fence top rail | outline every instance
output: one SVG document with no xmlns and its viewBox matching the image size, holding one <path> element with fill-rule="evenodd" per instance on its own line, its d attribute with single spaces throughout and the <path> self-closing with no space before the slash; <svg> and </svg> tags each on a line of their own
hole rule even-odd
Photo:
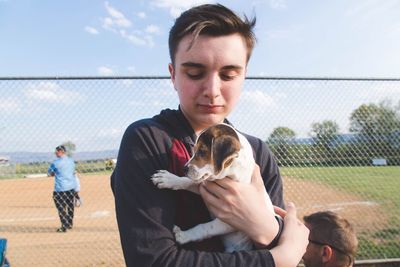
<svg viewBox="0 0 400 267">
<path fill-rule="evenodd" d="M 15 76 L 13 77 L 0 77 L 0 81 L 9 80 L 113 80 L 134 79 L 138 80 L 155 79 L 170 79 L 170 76 L 23 76 L 19 77 Z M 400 81 L 400 78 L 390 77 L 326 77 L 296 77 L 262 76 L 250 76 L 245 78 L 248 80 L 305 80 L 328 81 Z"/>
</svg>

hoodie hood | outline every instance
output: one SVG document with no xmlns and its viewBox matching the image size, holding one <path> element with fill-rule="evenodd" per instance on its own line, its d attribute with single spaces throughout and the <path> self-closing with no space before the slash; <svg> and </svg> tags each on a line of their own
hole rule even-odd
<svg viewBox="0 0 400 267">
<path fill-rule="evenodd" d="M 196 139 L 196 136 L 190 124 L 179 108 L 178 110 L 166 109 L 162 110 L 159 114 L 153 117 L 154 120 L 165 126 L 169 130 L 171 135 L 178 139 L 183 141 L 185 143 L 193 145 Z"/>
<path fill-rule="evenodd" d="M 153 119 L 166 126 L 167 129 L 169 129 L 171 135 L 187 144 L 189 144 L 192 148 L 197 138 L 197 137 L 189 122 L 184 115 L 179 106 L 178 110 L 166 109 L 162 110 L 159 114 L 153 117 Z M 233 125 L 226 119 L 224 119 L 224 123 L 231 125 L 233 128 Z"/>
</svg>

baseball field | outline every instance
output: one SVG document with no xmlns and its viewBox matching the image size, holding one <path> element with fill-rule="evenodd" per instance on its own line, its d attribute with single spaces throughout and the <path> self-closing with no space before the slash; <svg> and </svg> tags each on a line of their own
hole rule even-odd
<svg viewBox="0 0 400 267">
<path fill-rule="evenodd" d="M 0 180 L 0 237 L 7 238 L 8 242 L 7 256 L 13 267 L 24 266 L 124 266 L 115 216 L 113 197 L 109 183 L 109 173 L 99 175 L 81 175 L 81 195 L 84 201 L 83 206 L 76 208 L 73 230 L 63 233 L 57 233 L 56 230 L 59 226 L 59 220 L 52 200 L 53 178 L 12 179 Z M 294 202 L 298 209 L 299 217 L 314 211 L 330 209 L 338 212 L 350 220 L 355 226 L 359 233 L 385 228 L 390 220 L 386 208 L 375 198 L 361 197 L 359 193 L 354 193 L 350 190 L 342 189 L 332 184 L 302 177 L 294 177 L 290 172 L 283 170 L 284 175 L 285 200 Z"/>
</svg>

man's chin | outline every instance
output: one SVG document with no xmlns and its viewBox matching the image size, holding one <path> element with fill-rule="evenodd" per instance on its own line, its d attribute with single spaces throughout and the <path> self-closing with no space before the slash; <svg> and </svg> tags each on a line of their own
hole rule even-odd
<svg viewBox="0 0 400 267">
<path fill-rule="evenodd" d="M 208 128 L 209 126 L 221 123 L 224 121 L 225 117 L 219 114 L 203 114 L 205 115 L 201 116 L 201 120 L 205 126 L 206 124 L 207 126 Z"/>
</svg>

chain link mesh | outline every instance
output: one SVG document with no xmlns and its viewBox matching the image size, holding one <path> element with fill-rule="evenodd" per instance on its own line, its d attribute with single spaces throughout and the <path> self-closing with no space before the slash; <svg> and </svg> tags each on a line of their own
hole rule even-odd
<svg viewBox="0 0 400 267">
<path fill-rule="evenodd" d="M 115 165 L 119 144 L 125 129 L 133 121 L 158 114 L 163 108 L 178 108 L 178 98 L 168 78 L 92 78 L 20 78 L 4 78 L 0 80 L 0 209 L 0 237 L 8 239 L 8 258 L 14 266 L 124 266 L 115 217 L 113 198 L 109 183 L 109 177 Z M 298 209 L 299 217 L 320 210 L 333 210 L 347 218 L 355 227 L 360 241 L 357 259 L 373 259 L 400 258 L 400 167 L 400 79 L 333 79 L 249 78 L 245 82 L 240 101 L 229 119 L 239 130 L 259 137 L 269 145 L 279 163 L 284 183 L 284 201 L 293 201 Z M 55 232 L 60 226 L 60 219 L 52 197 L 54 178 L 46 176 L 47 169 L 54 156 L 54 148 L 60 144 L 67 144 L 75 161 L 81 184 L 81 206 L 60 205 L 60 216 L 69 216 L 64 212 L 66 207 L 74 209 L 73 229 L 63 233 Z"/>
</svg>

